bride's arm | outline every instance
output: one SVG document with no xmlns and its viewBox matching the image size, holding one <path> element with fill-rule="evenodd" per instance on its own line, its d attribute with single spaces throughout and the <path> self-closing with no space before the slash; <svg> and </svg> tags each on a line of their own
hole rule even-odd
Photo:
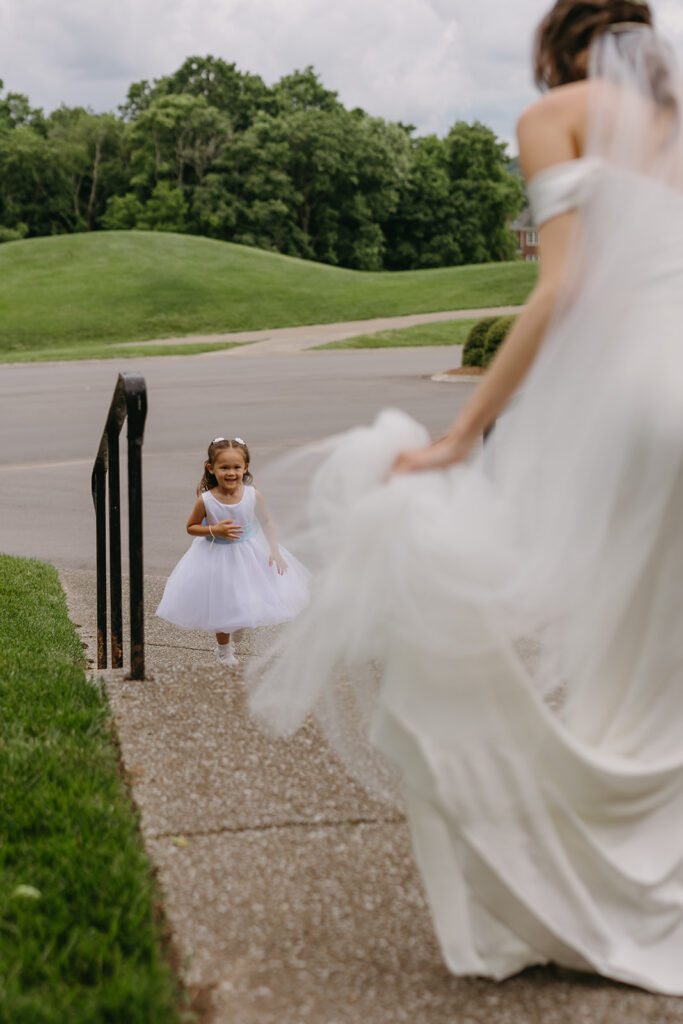
<svg viewBox="0 0 683 1024">
<path fill-rule="evenodd" d="M 567 256 L 574 236 L 576 214 L 572 211 L 553 218 L 543 226 L 540 241 L 540 274 L 538 283 L 518 320 L 498 351 L 485 376 L 445 436 L 427 447 L 401 453 L 394 464 L 394 472 L 409 472 L 444 467 L 465 459 L 474 441 L 493 423 L 524 379 L 534 361 L 542 342 L 555 304 L 560 294 L 565 277 Z M 572 152 L 573 140 L 558 130 L 557 134 L 549 133 L 546 117 L 539 117 L 537 109 L 532 108 L 520 120 L 518 130 L 522 165 L 528 175 L 563 159 Z"/>
</svg>

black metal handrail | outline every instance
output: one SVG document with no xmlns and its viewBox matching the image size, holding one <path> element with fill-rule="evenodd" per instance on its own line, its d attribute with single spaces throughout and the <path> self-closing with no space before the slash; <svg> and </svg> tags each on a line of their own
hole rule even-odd
<svg viewBox="0 0 683 1024">
<path fill-rule="evenodd" d="M 130 678 L 137 680 L 144 679 L 144 616 L 142 518 L 142 446 L 147 407 L 146 385 L 143 376 L 132 374 L 119 374 L 92 473 L 91 489 L 96 515 L 97 575 L 97 668 L 107 668 L 107 604 L 106 581 L 107 568 L 106 479 L 108 474 L 109 546 L 111 621 L 111 668 L 120 668 L 123 664 L 120 497 L 119 456 L 119 437 L 124 421 L 128 418 L 128 484 L 131 665 Z"/>
</svg>

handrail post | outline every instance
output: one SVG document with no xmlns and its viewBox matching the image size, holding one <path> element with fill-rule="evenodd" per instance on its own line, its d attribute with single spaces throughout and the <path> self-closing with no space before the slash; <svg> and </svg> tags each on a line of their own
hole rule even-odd
<svg viewBox="0 0 683 1024">
<path fill-rule="evenodd" d="M 143 380 L 141 389 L 135 394 L 130 396 L 128 403 L 128 488 L 129 514 L 129 569 L 130 591 L 131 656 L 131 679 L 144 679 L 144 587 L 142 529 L 142 445 L 144 424 L 147 410 L 146 395 Z"/>
<path fill-rule="evenodd" d="M 111 660 L 112 668 L 120 668 L 123 664 L 122 633 L 122 602 L 121 557 L 120 496 L 119 436 L 114 424 L 108 422 L 107 429 L 109 493 L 109 555 L 110 577 L 110 602 Z"/>
<path fill-rule="evenodd" d="M 145 379 L 137 374 L 119 374 L 92 473 L 91 490 L 96 513 L 97 573 L 97 668 L 107 668 L 107 506 L 109 514 L 109 543 L 111 662 L 113 669 L 123 666 L 123 616 L 122 605 L 119 435 L 124 422 L 128 418 L 128 499 L 131 643 L 131 679 L 144 680 L 144 584 L 142 550 L 142 446 L 147 407 Z"/>
<path fill-rule="evenodd" d="M 107 668 L 107 600 L 106 577 L 107 558 L 106 541 L 106 476 L 103 464 L 97 464 L 93 473 L 92 488 L 96 514 L 96 574 L 97 596 L 97 668 Z"/>
</svg>

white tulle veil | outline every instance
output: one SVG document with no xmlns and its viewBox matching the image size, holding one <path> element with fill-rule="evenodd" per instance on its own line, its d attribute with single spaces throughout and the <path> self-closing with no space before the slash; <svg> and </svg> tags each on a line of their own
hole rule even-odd
<svg viewBox="0 0 683 1024">
<path fill-rule="evenodd" d="M 374 423 L 295 454 L 258 481 L 279 508 L 285 543 L 315 571 L 310 609 L 284 630 L 269 653 L 251 667 L 251 710 L 279 734 L 291 734 L 313 712 L 350 772 L 386 799 L 396 799 L 395 779 L 368 739 L 385 663 L 406 638 L 426 652 L 450 659 L 454 688 L 465 673 L 471 680 L 491 649 L 501 650 L 542 700 L 552 697 L 562 727 L 587 743 L 611 733 L 624 745 L 648 740 L 653 759 L 666 745 L 666 727 L 649 712 L 672 673 L 683 670 L 683 637 L 677 615 L 683 608 L 683 524 L 670 510 L 683 507 L 683 289 L 683 165 L 683 92 L 674 54 L 654 30 L 642 26 L 617 25 L 592 46 L 589 133 L 584 157 L 595 170 L 578 213 L 576 239 L 565 288 L 538 358 L 517 399 L 498 422 L 491 449 L 446 472 L 388 479 L 391 465 L 399 450 L 427 443 L 426 431 L 403 413 L 387 409 Z M 650 671 L 655 662 L 669 666 L 669 677 Z M 303 512 L 304 523 L 291 527 L 293 511 Z M 644 637 L 657 611 L 658 630 Z M 633 652 L 623 637 L 634 637 Z"/>
</svg>

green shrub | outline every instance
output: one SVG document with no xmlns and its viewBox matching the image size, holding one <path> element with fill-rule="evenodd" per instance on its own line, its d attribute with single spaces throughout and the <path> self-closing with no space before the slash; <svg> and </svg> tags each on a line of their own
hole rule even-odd
<svg viewBox="0 0 683 1024">
<path fill-rule="evenodd" d="M 2 225 L 0 225 L 0 243 L 12 241 L 17 241 L 22 239 L 26 236 L 28 229 L 27 225 L 21 221 L 16 227 L 12 228 Z"/>
<path fill-rule="evenodd" d="M 102 218 L 102 224 L 105 230 L 127 230 L 135 228 L 144 208 L 140 200 L 132 193 L 127 193 L 122 196 L 111 196 L 107 201 L 105 212 Z"/>
<path fill-rule="evenodd" d="M 137 217 L 135 227 L 139 229 L 172 232 L 181 232 L 185 229 L 186 215 L 186 202 L 180 188 L 171 186 L 168 182 L 159 182 Z"/>
<path fill-rule="evenodd" d="M 112 196 L 108 201 L 102 220 L 103 227 L 107 230 L 153 230 L 182 233 L 185 228 L 186 202 L 180 189 L 172 187 L 168 182 L 160 182 L 155 187 L 150 198 L 144 204 L 132 193 L 127 193 L 123 196 Z"/>
<path fill-rule="evenodd" d="M 487 367 L 495 355 L 500 345 L 506 337 L 518 317 L 511 315 L 498 317 L 495 322 L 491 324 L 486 334 L 483 349 L 483 360 L 481 364 L 483 367 Z"/>
<path fill-rule="evenodd" d="M 463 351 L 462 362 L 463 366 L 483 366 L 484 350 L 486 338 L 489 329 L 502 317 L 498 316 L 489 316 L 479 320 L 473 325 L 468 334 L 465 343 Z"/>
</svg>

